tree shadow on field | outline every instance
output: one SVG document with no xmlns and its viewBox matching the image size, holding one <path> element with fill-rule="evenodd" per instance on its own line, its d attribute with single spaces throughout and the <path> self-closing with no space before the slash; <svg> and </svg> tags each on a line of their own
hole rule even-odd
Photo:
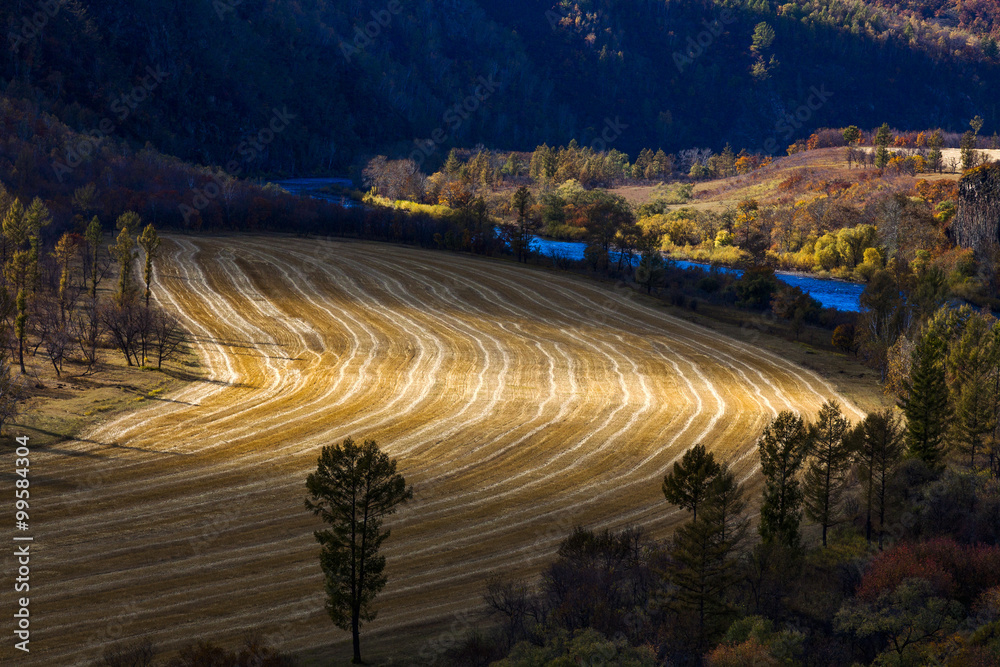
<svg viewBox="0 0 1000 667">
<path fill-rule="evenodd" d="M 234 383 L 216 379 L 206 378 L 178 369 L 172 369 L 164 368 L 160 371 L 165 375 L 177 380 L 187 383 L 194 383 L 199 382 L 234 388 L 256 389 L 255 385 L 239 382 Z M 155 400 L 173 400 L 165 398 L 158 398 Z M 173 402 L 183 403 L 183 401 L 175 401 Z M 150 396 L 146 398 L 156 398 Z M 196 405 L 190 403 L 187 405 Z"/>
</svg>

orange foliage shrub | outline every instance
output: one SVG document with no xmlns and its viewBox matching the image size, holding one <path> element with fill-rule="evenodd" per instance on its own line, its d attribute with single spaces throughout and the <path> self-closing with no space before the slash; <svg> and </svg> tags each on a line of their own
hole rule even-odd
<svg viewBox="0 0 1000 667">
<path fill-rule="evenodd" d="M 922 179 L 915 184 L 915 191 L 916 195 L 933 205 L 948 199 L 956 199 L 958 195 L 958 188 L 957 183 L 943 180 L 935 181 L 929 181 Z"/>
<path fill-rule="evenodd" d="M 900 545 L 881 553 L 874 558 L 863 578 L 857 592 L 858 597 L 867 601 L 874 601 L 882 593 L 892 590 L 906 579 L 921 578 L 930 582 L 939 595 L 955 598 L 967 604 L 978 598 L 981 593 L 987 589 L 1000 585 L 1000 547 L 981 545 L 962 545 L 950 539 L 942 538 L 920 543 Z"/>
<path fill-rule="evenodd" d="M 776 667 L 781 663 L 769 652 L 768 648 L 752 637 L 745 642 L 735 645 L 722 644 L 705 656 L 705 663 L 707 667 Z"/>
</svg>

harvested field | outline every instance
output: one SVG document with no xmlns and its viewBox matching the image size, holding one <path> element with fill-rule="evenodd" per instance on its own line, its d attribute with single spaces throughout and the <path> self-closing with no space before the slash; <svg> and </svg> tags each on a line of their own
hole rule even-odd
<svg viewBox="0 0 1000 667">
<path fill-rule="evenodd" d="M 461 611 L 478 608 L 485 575 L 493 570 L 534 575 L 575 524 L 598 528 L 640 524 L 662 537 L 682 517 L 665 503 L 659 488 L 663 473 L 689 446 L 702 441 L 753 483 L 756 461 L 753 444 L 765 422 L 783 408 L 814 414 L 824 400 L 838 397 L 851 420 L 860 414 L 825 378 L 743 341 L 725 337 L 646 305 L 631 294 L 570 276 L 453 254 L 374 244 L 263 237 L 168 237 L 164 243 L 156 298 L 180 316 L 194 336 L 206 379 L 93 429 L 82 439 L 35 452 L 33 464 L 32 654 L 26 665 L 86 664 L 117 638 L 146 636 L 165 652 L 197 639 L 236 641 L 245 629 L 258 628 L 278 646 L 314 661 L 349 658 L 349 635 L 334 629 L 323 609 L 323 586 L 312 531 L 321 526 L 303 509 L 304 483 L 323 445 L 352 437 L 375 439 L 400 462 L 400 470 L 415 487 L 415 499 L 390 521 L 394 533 L 387 543 L 389 584 L 380 599 L 380 617 L 363 632 L 362 647 L 371 661 L 416 657 Z M 5 663 L 13 650 L 8 640 L 0 653 Z"/>
</svg>

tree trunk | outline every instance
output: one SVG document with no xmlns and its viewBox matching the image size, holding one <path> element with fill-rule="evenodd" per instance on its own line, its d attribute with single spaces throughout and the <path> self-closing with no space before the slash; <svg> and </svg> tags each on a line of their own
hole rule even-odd
<svg viewBox="0 0 1000 667">
<path fill-rule="evenodd" d="M 360 608 L 356 606 L 352 611 L 352 628 L 353 650 L 353 664 L 362 664 L 360 648 L 360 637 L 359 633 L 360 617 Z"/>
<path fill-rule="evenodd" d="M 872 540 L 872 501 L 874 478 L 874 461 L 869 464 L 869 470 L 866 500 L 866 541 L 870 547 Z"/>
</svg>

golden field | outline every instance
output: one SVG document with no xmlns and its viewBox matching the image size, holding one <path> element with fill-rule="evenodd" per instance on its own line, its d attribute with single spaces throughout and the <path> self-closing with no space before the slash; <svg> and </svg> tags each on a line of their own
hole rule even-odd
<svg viewBox="0 0 1000 667">
<path fill-rule="evenodd" d="M 386 544 L 389 583 L 379 600 L 380 617 L 362 632 L 362 650 L 371 662 L 398 662 L 430 649 L 460 613 L 478 611 L 486 574 L 496 571 L 527 577 L 537 574 L 575 524 L 597 529 L 639 524 L 663 538 L 682 517 L 659 492 L 663 473 L 689 447 L 702 441 L 755 488 L 755 438 L 779 410 L 792 409 L 812 416 L 824 401 L 837 398 L 852 421 L 861 414 L 843 374 L 825 377 L 750 339 L 728 336 L 682 319 L 631 292 L 559 273 L 461 255 L 368 243 L 268 237 L 171 237 L 165 240 L 154 292 L 159 303 L 179 316 L 191 333 L 204 378 L 87 430 L 79 439 L 38 450 L 33 456 L 32 654 L 23 664 L 54 665 L 87 664 L 114 640 L 148 636 L 163 653 L 200 639 L 233 642 L 246 630 L 258 629 L 280 649 L 298 653 L 307 664 L 349 660 L 349 634 L 335 629 L 323 610 L 323 582 L 312 532 L 322 525 L 303 508 L 305 476 L 314 469 L 320 448 L 348 437 L 377 440 L 396 459 L 415 496 L 390 522 L 393 534 Z M 13 651 L 8 641 L 0 655 L 5 663 Z"/>
</svg>

